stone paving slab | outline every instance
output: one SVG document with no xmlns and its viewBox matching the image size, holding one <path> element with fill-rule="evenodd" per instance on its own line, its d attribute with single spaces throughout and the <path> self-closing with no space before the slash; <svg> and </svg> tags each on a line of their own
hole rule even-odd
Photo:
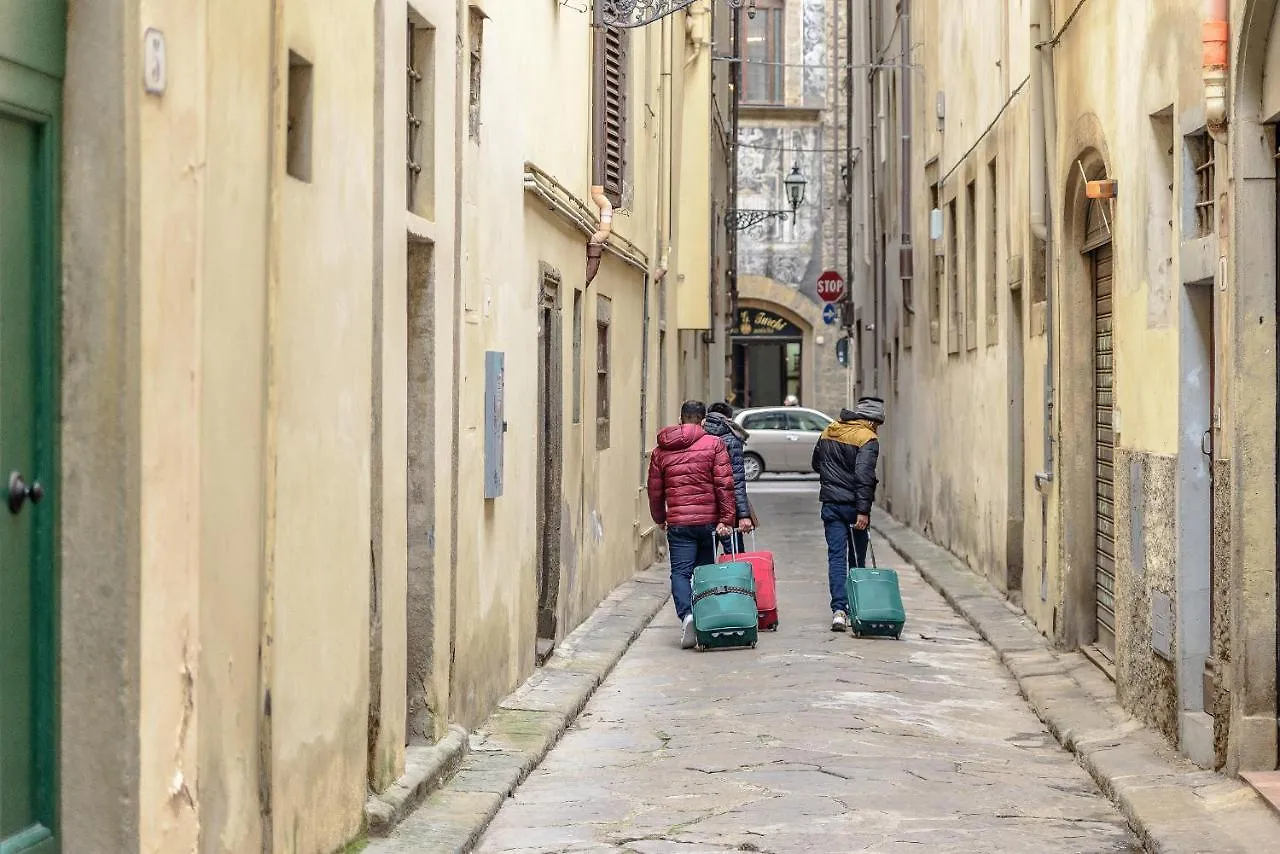
<svg viewBox="0 0 1280 854">
<path fill-rule="evenodd" d="M 1028 707 L 1016 683 L 990 646 L 877 535 L 881 564 L 900 567 L 909 621 L 901 641 L 861 639 L 829 631 L 824 551 L 814 495 L 753 496 L 764 524 L 759 544 L 777 555 L 782 629 L 762 635 L 756 650 L 681 651 L 673 610 L 664 607 L 602 684 L 553 750 L 505 802 L 477 846 L 485 854 L 724 852 L 1023 852 L 1073 854 L 1140 850 L 1123 817 Z M 1043 670 L 1050 663 L 1031 658 Z"/>
<path fill-rule="evenodd" d="M 874 527 L 948 600 L 997 651 L 1035 712 L 1063 746 L 1075 752 L 1082 766 L 1124 813 L 1148 851 L 1169 854 L 1240 854 L 1280 851 L 1280 820 L 1246 784 L 1201 769 L 1176 754 L 1163 738 L 1129 716 L 1114 699 L 1114 688 L 1081 654 L 1054 652 L 1025 616 L 1009 605 L 987 582 L 967 569 L 956 557 L 913 530 L 881 514 Z"/>
<path fill-rule="evenodd" d="M 416 811 L 401 797 L 394 810 L 384 803 L 406 788 L 403 781 L 386 794 L 370 798 L 370 834 L 387 837 L 371 841 L 367 854 L 400 854 L 404 852 L 469 852 L 502 804 L 549 751 L 669 595 L 668 568 L 659 564 L 616 588 L 586 620 L 563 640 L 548 662 L 505 699 L 476 733 L 451 732 L 449 745 L 431 749 L 455 758 L 445 778 L 421 772 L 411 764 L 407 777 L 425 778 L 415 789 Z"/>
</svg>

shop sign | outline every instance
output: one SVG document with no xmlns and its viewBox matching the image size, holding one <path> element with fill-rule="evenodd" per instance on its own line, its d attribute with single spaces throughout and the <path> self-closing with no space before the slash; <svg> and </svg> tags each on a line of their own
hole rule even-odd
<svg viewBox="0 0 1280 854">
<path fill-rule="evenodd" d="M 740 336 L 801 338 L 803 334 L 802 330 L 792 322 L 770 311 L 758 309 L 740 309 L 738 313 L 738 322 L 736 326 L 736 334 Z"/>
</svg>

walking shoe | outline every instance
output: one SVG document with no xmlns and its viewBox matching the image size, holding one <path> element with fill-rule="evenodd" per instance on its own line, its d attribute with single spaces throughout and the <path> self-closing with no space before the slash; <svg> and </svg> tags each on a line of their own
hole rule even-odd
<svg viewBox="0 0 1280 854">
<path fill-rule="evenodd" d="M 838 610 L 833 613 L 831 628 L 832 632 L 845 632 L 849 624 L 847 614 L 843 611 Z"/>
<path fill-rule="evenodd" d="M 696 645 L 696 632 L 692 615 L 689 615 L 684 618 L 682 631 L 681 646 L 684 650 L 692 648 Z"/>
</svg>

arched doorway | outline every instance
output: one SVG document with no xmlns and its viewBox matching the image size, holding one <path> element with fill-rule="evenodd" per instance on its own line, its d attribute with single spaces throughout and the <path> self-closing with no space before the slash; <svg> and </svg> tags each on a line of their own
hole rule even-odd
<svg viewBox="0 0 1280 854">
<path fill-rule="evenodd" d="M 735 405 L 745 408 L 782 405 L 789 396 L 803 399 L 803 365 L 805 331 L 795 322 L 778 311 L 760 307 L 743 307 L 738 310 L 731 339 L 733 364 L 733 392 Z"/>
</svg>

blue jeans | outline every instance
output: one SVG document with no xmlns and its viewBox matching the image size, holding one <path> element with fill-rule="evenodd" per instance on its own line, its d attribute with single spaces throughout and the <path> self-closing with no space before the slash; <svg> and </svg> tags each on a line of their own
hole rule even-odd
<svg viewBox="0 0 1280 854">
<path fill-rule="evenodd" d="M 692 526 L 668 526 L 667 533 L 671 571 L 671 584 L 672 596 L 678 617 L 681 621 L 692 612 L 692 578 L 695 567 L 715 563 L 715 524 Z"/>
<path fill-rule="evenodd" d="M 828 551 L 829 585 L 832 611 L 848 611 L 846 580 L 848 568 L 852 566 L 864 567 L 869 541 L 869 530 L 851 529 L 858 515 L 853 505 L 823 503 L 821 511 Z M 850 554 L 850 533 L 852 533 L 853 555 Z"/>
</svg>

